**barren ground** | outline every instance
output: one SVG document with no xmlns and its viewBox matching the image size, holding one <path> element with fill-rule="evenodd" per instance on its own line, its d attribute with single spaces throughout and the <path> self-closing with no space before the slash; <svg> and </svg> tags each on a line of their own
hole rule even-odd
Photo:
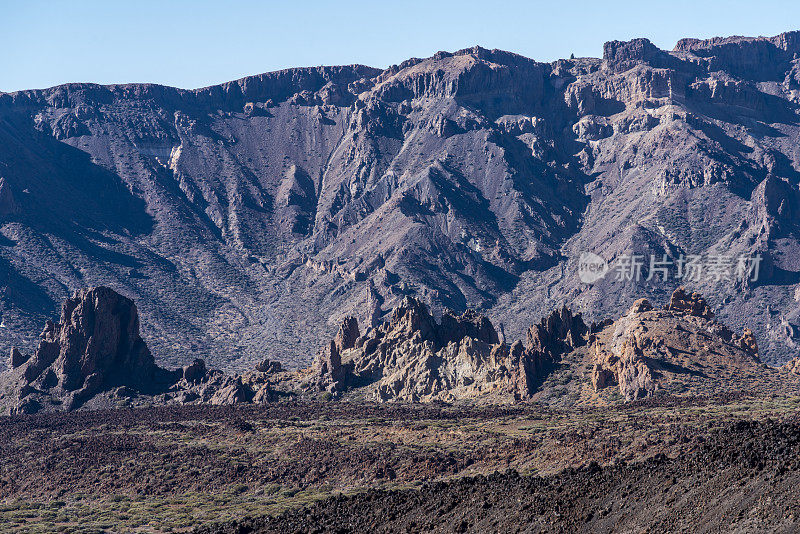
<svg viewBox="0 0 800 534">
<path fill-rule="evenodd" d="M 535 405 L 477 408 L 453 406 L 368 405 L 340 402 L 221 407 L 198 406 L 85 412 L 0 419 L 0 527 L 4 531 L 188 531 L 200 526 L 211 531 L 362 531 L 366 527 L 385 530 L 506 531 L 514 527 L 526 531 L 605 531 L 615 528 L 689 529 L 703 522 L 718 526 L 734 521 L 745 531 L 793 525 L 797 511 L 797 465 L 800 425 L 795 416 L 800 397 L 748 398 L 738 394 L 717 398 L 667 398 L 613 407 L 554 410 Z"/>
</svg>

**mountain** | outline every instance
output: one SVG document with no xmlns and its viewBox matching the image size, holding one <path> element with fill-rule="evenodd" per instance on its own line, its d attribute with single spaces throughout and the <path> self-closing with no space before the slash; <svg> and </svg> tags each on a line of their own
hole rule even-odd
<svg viewBox="0 0 800 534">
<path fill-rule="evenodd" d="M 291 368 L 308 365 L 321 341 L 333 335 L 341 318 L 350 315 L 371 326 L 409 295 L 429 305 L 434 314 L 476 308 L 490 317 L 504 338 L 517 339 L 552 308 L 566 304 L 590 320 L 623 314 L 640 295 L 662 302 L 681 284 L 719 303 L 712 312 L 737 332 L 748 326 L 755 333 L 761 360 L 777 365 L 796 355 L 800 334 L 799 151 L 800 31 L 767 38 L 684 39 L 671 51 L 660 50 L 646 39 L 605 43 L 602 59 L 581 58 L 542 63 L 511 53 L 477 47 L 410 61 L 382 70 L 358 65 L 288 69 L 193 91 L 143 84 L 105 86 L 77 84 L 0 95 L 0 314 L 0 343 L 32 351 L 40 323 L 55 314 L 57 303 L 82 286 L 107 285 L 138 302 L 143 335 L 158 362 L 175 368 L 199 357 L 227 371 L 245 370 L 268 355 Z M 647 261 L 640 281 L 611 273 L 593 283 L 582 281 L 579 272 L 583 253 L 592 253 L 613 267 L 630 256 L 666 258 L 675 265 L 682 256 L 760 258 L 758 279 L 747 274 L 647 281 Z"/>
</svg>

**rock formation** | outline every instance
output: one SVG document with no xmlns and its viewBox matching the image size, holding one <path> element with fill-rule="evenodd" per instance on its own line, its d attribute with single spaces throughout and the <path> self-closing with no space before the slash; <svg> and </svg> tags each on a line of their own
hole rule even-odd
<svg viewBox="0 0 800 534">
<path fill-rule="evenodd" d="M 782 367 L 794 375 L 800 375 L 800 357 L 796 357 L 791 360 Z"/>
<path fill-rule="evenodd" d="M 788 383 L 772 369 L 762 364 L 754 334 L 746 328 L 740 336 L 714 318 L 709 303 L 697 292 L 689 293 L 682 286 L 674 291 L 664 308 L 655 308 L 647 298 L 638 299 L 618 320 L 606 320 L 589 327 L 566 307 L 559 308 L 528 329 L 526 342 L 517 341 L 509 345 L 501 341 L 489 319 L 470 310 L 459 315 L 446 311 L 438 322 L 422 302 L 408 296 L 392 311 L 390 320 L 361 334 L 355 318 L 345 317 L 335 338 L 320 351 L 310 371 L 310 381 L 317 390 L 358 398 L 366 396 L 380 401 L 449 401 L 506 402 L 529 399 L 545 402 L 598 403 L 598 397 L 614 402 L 616 391 L 622 400 L 631 401 L 656 395 L 709 394 L 758 388 L 764 392 L 800 384 Z M 786 366 L 793 374 L 800 365 Z"/>
<path fill-rule="evenodd" d="M 25 356 L 16 348 L 11 349 L 10 370 L 0 376 L 0 402 L 11 414 L 76 409 L 97 398 L 110 402 L 126 398 L 138 398 L 140 404 L 203 402 L 214 404 L 229 404 L 259 400 L 265 402 L 276 398 L 268 380 L 281 370 L 280 365 L 265 360 L 258 369 L 243 376 L 230 376 L 218 371 L 207 370 L 203 360 L 197 359 L 191 364 L 173 371 L 158 366 L 139 332 L 139 319 L 136 305 L 129 299 L 106 287 L 80 289 L 63 303 L 59 322 L 48 321 L 41 335 L 38 347 L 33 355 Z"/>
<path fill-rule="evenodd" d="M 43 403 L 63 403 L 66 409 L 76 408 L 98 393 L 121 387 L 151 395 L 165 389 L 178 378 L 176 373 L 165 370 L 156 365 L 153 357 L 139 333 L 139 321 L 137 309 L 132 301 L 105 287 L 97 287 L 78 291 L 64 302 L 58 324 L 48 321 L 41 335 L 38 348 L 30 358 L 23 357 L 16 349 L 12 349 L 11 365 L 16 378 L 15 389 L 17 405 L 12 408 L 12 412 L 31 412 L 40 409 Z"/>
<path fill-rule="evenodd" d="M 666 393 L 680 393 L 699 380 L 712 386 L 737 388 L 736 380 L 746 374 L 759 373 L 762 366 L 759 359 L 757 346 L 752 332 L 747 328 L 740 337 L 720 323 L 716 322 L 705 299 L 697 293 L 687 294 L 684 288 L 677 288 L 663 310 L 656 309 L 645 299 L 637 300 L 627 314 L 598 331 L 593 342 L 591 382 L 595 392 L 615 385 L 626 400 L 634 400 L 654 395 L 659 391 Z"/>
<path fill-rule="evenodd" d="M 79 290 L 64 302 L 59 322 L 47 322 L 37 350 L 30 357 L 12 347 L 9 370 L 0 375 L 0 407 L 12 414 L 91 408 L 203 403 L 214 405 L 273 402 L 292 397 L 348 396 L 352 401 L 366 398 L 380 401 L 509 403 L 513 401 L 563 399 L 570 388 L 572 401 L 597 402 L 585 396 L 587 380 L 596 397 L 614 388 L 628 402 L 653 395 L 729 391 L 767 384 L 768 388 L 783 388 L 781 380 L 799 374 L 796 359 L 786 365 L 783 375 L 760 363 L 755 335 L 747 328 L 740 336 L 712 318 L 709 305 L 701 295 L 678 288 L 663 309 L 654 308 L 647 299 L 638 299 L 624 316 L 587 327 L 580 314 L 573 314 L 566 306 L 557 309 L 528 329 L 526 342 L 504 343 L 487 317 L 470 310 L 458 315 L 447 310 L 438 322 L 420 300 L 407 296 L 392 310 L 389 320 L 361 332 L 356 318 L 345 316 L 335 337 L 320 350 L 311 368 L 286 372 L 279 362 L 264 359 L 252 370 L 236 375 L 208 368 L 202 358 L 173 371 L 159 367 L 139 333 L 139 321 L 135 303 L 106 287 Z M 789 380 L 789 388 L 800 387 L 800 382 Z"/>
<path fill-rule="evenodd" d="M 714 315 L 704 298 L 699 293 L 694 292 L 690 295 L 686 292 L 685 288 L 681 287 L 676 290 L 672 294 L 669 302 L 665 307 L 666 310 L 711 320 Z"/>
<path fill-rule="evenodd" d="M 353 317 L 345 317 L 342 321 L 338 332 L 334 339 L 321 351 L 315 362 L 314 368 L 320 379 L 319 386 L 333 391 L 347 386 L 343 383 L 347 378 L 347 372 L 342 363 L 342 351 L 353 348 L 360 337 L 357 320 Z"/>
<path fill-rule="evenodd" d="M 317 387 L 336 393 L 351 389 L 366 391 L 378 401 L 398 400 L 419 401 L 471 399 L 481 401 L 505 402 L 531 397 L 562 354 L 584 343 L 587 330 L 579 315 L 575 316 L 565 308 L 558 310 L 530 329 L 527 347 L 518 341 L 510 346 L 500 341 L 494 327 L 486 317 L 471 311 L 458 315 L 446 311 L 439 322 L 432 317 L 424 304 L 412 297 L 407 297 L 393 310 L 390 320 L 360 336 L 355 319 L 345 318 L 336 337 L 318 354 L 314 369 Z"/>
</svg>

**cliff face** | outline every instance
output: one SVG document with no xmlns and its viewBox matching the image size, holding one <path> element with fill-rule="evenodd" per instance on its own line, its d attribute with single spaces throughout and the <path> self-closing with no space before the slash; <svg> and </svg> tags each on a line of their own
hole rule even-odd
<svg viewBox="0 0 800 534">
<path fill-rule="evenodd" d="M 132 301 L 105 287 L 80 290 L 63 303 L 59 323 L 47 321 L 35 353 L 28 358 L 15 348 L 11 350 L 11 371 L 3 375 L 2 404 L 8 405 L 12 413 L 30 413 L 45 409 L 50 405 L 62 405 L 66 409 L 77 408 L 100 392 L 122 387 L 150 394 L 165 390 L 178 379 L 179 373 L 168 371 L 157 366 L 151 353 L 139 333 L 139 321 L 136 306 Z"/>
<path fill-rule="evenodd" d="M 382 401 L 402 400 L 417 402 L 467 400 L 504 403 L 531 398 L 551 372 L 559 363 L 562 355 L 585 344 L 587 329 L 579 315 L 575 316 L 565 308 L 557 310 L 530 329 L 526 346 L 520 340 L 509 345 L 501 341 L 490 320 L 470 310 L 458 316 L 446 311 L 440 322 L 434 319 L 423 303 L 408 296 L 392 312 L 390 320 L 360 335 L 356 319 L 350 316 L 343 320 L 337 336 L 318 354 L 310 375 L 318 388 L 333 393 L 340 393 L 350 389 L 358 389 L 372 399 Z"/>
<path fill-rule="evenodd" d="M 796 349 L 798 272 L 798 105 L 800 94 L 797 32 L 770 38 L 684 40 L 670 53 L 644 39 L 606 44 L 603 59 L 583 58 L 544 64 L 511 53 L 475 48 L 408 61 L 383 71 L 362 66 L 289 69 L 193 91 L 150 85 L 101 86 L 80 84 L 0 95 L 0 273 L 3 287 L 1 343 L 33 348 L 28 336 L 70 291 L 88 285 L 106 284 L 134 297 L 142 311 L 145 337 L 157 356 L 175 367 L 198 355 L 227 370 L 244 370 L 266 355 L 300 367 L 346 314 L 370 325 L 407 296 L 417 296 L 434 310 L 480 308 L 514 340 L 550 308 L 567 304 L 594 318 L 621 313 L 636 294 L 662 298 L 684 280 L 655 284 L 608 277 L 588 286 L 577 277 L 577 257 L 589 250 L 609 261 L 622 255 L 761 254 L 764 258 L 760 281 L 700 279 L 693 286 L 723 305 L 713 311 L 737 328 L 752 322 L 765 361 L 783 361 Z"/>
</svg>

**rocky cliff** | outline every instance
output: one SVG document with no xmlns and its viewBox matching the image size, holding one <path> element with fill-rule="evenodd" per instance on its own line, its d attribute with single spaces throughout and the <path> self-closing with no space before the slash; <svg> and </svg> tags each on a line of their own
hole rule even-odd
<svg viewBox="0 0 800 534">
<path fill-rule="evenodd" d="M 423 303 L 412 297 L 406 297 L 393 311 L 389 321 L 359 336 L 357 321 L 352 316 L 344 319 L 334 340 L 319 353 L 313 367 L 313 376 L 318 387 L 333 393 L 356 389 L 379 401 L 396 400 L 429 402 L 435 400 L 447 401 L 464 400 L 503 402 L 530 398 L 559 361 L 561 355 L 585 343 L 584 335 L 587 329 L 579 316 L 573 316 L 566 308 L 557 311 L 530 329 L 527 346 L 518 341 L 510 345 L 500 341 L 496 330 L 488 319 L 470 310 L 458 316 L 447 311 L 439 322 L 435 320 Z"/>
<path fill-rule="evenodd" d="M 4 376 L 5 387 L 2 400 L 12 403 L 11 413 L 29 413 L 39 411 L 47 405 L 62 405 L 67 409 L 77 408 L 100 392 L 122 387 L 146 393 L 154 393 L 164 389 L 177 379 L 176 375 L 157 366 L 147 346 L 140 336 L 138 312 L 132 301 L 105 287 L 80 290 L 63 303 L 59 323 L 47 321 L 36 350 L 31 356 L 25 356 L 16 348 L 11 349 L 10 365 L 11 371 Z"/>
<path fill-rule="evenodd" d="M 139 332 L 139 319 L 136 305 L 129 299 L 106 287 L 80 289 L 63 303 L 59 323 L 47 321 L 36 350 L 32 355 L 25 355 L 15 347 L 11 349 L 9 363 L 10 369 L 0 375 L 0 407 L 12 415 L 45 411 L 73 410 L 87 405 L 94 408 L 103 407 L 201 402 L 212 404 L 233 404 L 243 402 L 269 402 L 280 396 L 272 388 L 272 380 L 281 370 L 280 365 L 265 361 L 244 376 L 234 376 L 206 369 L 204 360 L 198 360 L 180 369 L 168 370 L 158 366 Z"/>
<path fill-rule="evenodd" d="M 511 339 L 520 337 L 549 310 L 565 304 L 590 319 L 619 315 L 639 296 L 662 300 L 683 283 L 717 303 L 713 313 L 737 329 L 752 328 L 764 361 L 779 363 L 797 355 L 800 283 L 798 224 L 800 66 L 797 31 L 770 38 L 686 39 L 668 52 L 643 39 L 605 44 L 602 58 L 579 58 L 543 64 L 511 53 L 477 47 L 406 62 L 383 70 L 360 66 L 288 69 L 192 91 L 152 85 L 72 85 L 0 95 L 0 314 L 0 343 L 32 352 L 37 341 L 31 335 L 64 297 L 82 286 L 107 285 L 135 298 L 144 318 L 143 334 L 160 361 L 177 368 L 199 356 L 228 371 L 249 369 L 266 354 L 294 368 L 307 365 L 320 341 L 332 336 L 344 315 L 372 325 L 410 295 L 436 311 L 479 309 Z M 648 278 L 650 258 L 722 255 L 763 257 L 759 277 L 701 275 L 694 280 Z M 640 279 L 609 275 L 588 285 L 577 274 L 582 252 L 595 252 L 613 266 L 631 254 L 645 258 Z"/>
<path fill-rule="evenodd" d="M 645 299 L 638 300 L 627 313 L 598 332 L 593 343 L 594 363 L 591 380 L 596 392 L 615 385 L 626 400 L 633 400 L 658 394 L 684 393 L 695 387 L 707 390 L 747 390 L 748 378 L 761 377 L 768 387 L 770 381 L 779 390 L 776 373 L 761 363 L 753 333 L 747 329 L 739 336 L 723 324 L 716 322 L 705 299 L 697 293 L 689 294 L 682 288 L 678 288 L 663 309 L 656 309 Z"/>
</svg>

